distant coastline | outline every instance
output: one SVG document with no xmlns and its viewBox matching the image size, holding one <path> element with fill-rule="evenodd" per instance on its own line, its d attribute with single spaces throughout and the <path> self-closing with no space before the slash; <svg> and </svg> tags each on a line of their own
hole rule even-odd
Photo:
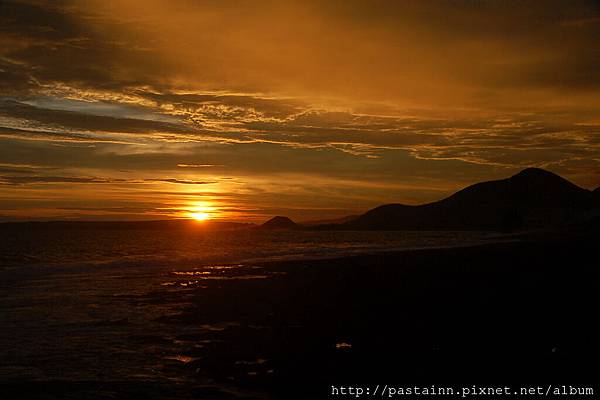
<svg viewBox="0 0 600 400">
<path fill-rule="evenodd" d="M 506 179 L 477 183 L 467 187 L 444 199 L 430 203 L 412 206 L 400 204 L 390 204 L 379 206 L 360 215 L 320 221 L 296 222 L 285 216 L 276 216 L 261 224 L 209 220 L 199 223 L 189 219 L 154 220 L 148 221 L 34 221 L 4 222 L 0 225 L 20 223 L 42 229 L 49 227 L 60 228 L 76 227 L 93 229 L 99 227 L 106 229 L 133 229 L 140 227 L 155 229 L 166 229 L 191 225 L 196 229 L 231 230 L 256 227 L 261 229 L 274 230 L 304 229 L 309 230 L 395 230 L 448 231 L 457 230 L 520 231 L 534 229 L 554 229 L 562 227 L 585 224 L 600 216 L 600 187 L 592 191 L 580 187 L 557 175 L 539 168 L 528 168 Z"/>
</svg>

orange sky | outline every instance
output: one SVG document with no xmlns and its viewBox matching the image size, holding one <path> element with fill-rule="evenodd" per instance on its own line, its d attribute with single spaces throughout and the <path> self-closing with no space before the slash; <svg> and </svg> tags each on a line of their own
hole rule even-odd
<svg viewBox="0 0 600 400">
<path fill-rule="evenodd" d="M 21 0 L 2 2 L 0 12 L 0 220 L 62 218 L 93 219 L 150 219 L 188 216 L 192 213 L 207 213 L 213 218 L 258 221 L 279 213 L 301 220 L 345 216 L 388 202 L 418 203 L 437 200 L 473 182 L 504 177 L 528 166 L 547 168 L 590 190 L 600 185 L 600 7 L 593 1 L 222 1 L 156 0 L 100 1 L 51 1 Z"/>
</svg>

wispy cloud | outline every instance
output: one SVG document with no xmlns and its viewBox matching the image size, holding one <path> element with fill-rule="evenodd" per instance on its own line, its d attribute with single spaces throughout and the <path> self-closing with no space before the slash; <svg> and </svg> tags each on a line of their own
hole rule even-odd
<svg viewBox="0 0 600 400">
<path fill-rule="evenodd" d="M 176 165 L 178 166 L 176 167 L 183 168 L 208 168 L 217 167 L 221 167 L 224 165 L 210 164 L 187 164 L 181 163 Z"/>
<path fill-rule="evenodd" d="M 144 181 L 153 182 L 163 182 L 176 184 L 195 185 L 200 185 L 215 184 L 219 182 L 189 180 L 170 178 L 166 178 L 168 179 L 147 179 Z"/>
<path fill-rule="evenodd" d="M 95 184 L 118 183 L 126 182 L 120 179 L 110 179 L 94 177 L 77 177 L 55 176 L 0 176 L 0 185 L 20 185 L 33 184 L 56 183 L 91 183 Z"/>
</svg>

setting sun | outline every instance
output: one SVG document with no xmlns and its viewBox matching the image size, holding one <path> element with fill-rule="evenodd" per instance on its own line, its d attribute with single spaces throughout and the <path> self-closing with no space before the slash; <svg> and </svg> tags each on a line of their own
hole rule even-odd
<svg viewBox="0 0 600 400">
<path fill-rule="evenodd" d="M 218 210 L 210 203 L 206 201 L 202 201 L 200 202 L 194 202 L 188 205 L 188 209 L 184 210 L 184 215 L 188 218 L 193 219 L 197 221 L 204 221 L 212 219 L 219 216 Z"/>
<path fill-rule="evenodd" d="M 208 213 L 202 212 L 194 212 L 196 213 L 191 213 L 190 216 L 194 219 L 198 221 L 204 221 L 210 218 L 210 216 Z"/>
</svg>

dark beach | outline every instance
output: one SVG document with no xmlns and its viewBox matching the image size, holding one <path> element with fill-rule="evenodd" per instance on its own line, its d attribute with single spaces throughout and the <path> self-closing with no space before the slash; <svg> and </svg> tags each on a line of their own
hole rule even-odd
<svg viewBox="0 0 600 400">
<path fill-rule="evenodd" d="M 150 358 L 162 353 L 163 359 L 158 368 L 180 378 L 167 380 L 149 375 L 120 380 L 97 375 L 97 379 L 34 379 L 14 374 L 2 379 L 3 398 L 70 399 L 90 398 L 201 399 L 254 398 L 303 399 L 330 398 L 331 385 L 491 384 L 499 386 L 521 384 L 563 383 L 596 384 L 599 331 L 596 318 L 600 281 L 596 260 L 598 240 L 593 231 L 581 234 L 532 236 L 519 241 L 467 247 L 392 252 L 332 259 L 260 263 L 236 267 L 200 268 L 173 277 L 173 284 L 191 280 L 184 301 L 167 285 L 141 296 L 124 296 L 123 307 L 134 307 L 146 304 L 172 305 L 176 312 L 154 316 L 153 323 L 167 327 L 169 335 L 150 329 L 136 335 L 128 331 L 127 320 L 110 319 L 111 330 L 121 331 L 122 345 L 131 351 L 102 357 L 103 348 L 92 349 L 94 363 L 115 368 L 137 356 Z M 31 336 L 36 332 L 3 331 L 3 346 L 10 342 L 12 335 Z M 81 334 L 94 347 L 101 343 L 92 331 Z M 20 349 L 11 349 L 12 362 L 18 361 Z M 67 340 L 69 327 L 55 341 Z M 134 354 L 150 347 L 155 354 Z M 177 342 L 177 356 L 167 356 Z M 89 365 L 90 371 L 100 365 Z"/>
</svg>

